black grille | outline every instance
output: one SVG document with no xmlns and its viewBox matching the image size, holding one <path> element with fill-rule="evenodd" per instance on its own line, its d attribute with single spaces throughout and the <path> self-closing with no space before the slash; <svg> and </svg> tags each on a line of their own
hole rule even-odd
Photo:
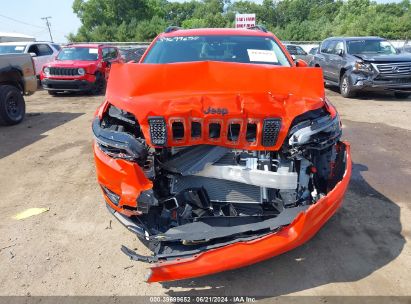
<svg viewBox="0 0 411 304">
<path fill-rule="evenodd" d="M 184 138 L 184 124 L 181 122 L 173 122 L 172 125 L 172 129 L 173 139 L 176 140 L 180 140 Z"/>
<path fill-rule="evenodd" d="M 246 134 L 246 138 L 247 142 L 255 142 L 257 137 L 257 125 L 254 123 L 248 123 L 247 126 Z"/>
<path fill-rule="evenodd" d="M 150 132 L 151 140 L 152 144 L 159 146 L 164 146 L 167 142 L 167 136 L 166 123 L 163 117 L 152 117 L 148 119 L 150 128 Z"/>
<path fill-rule="evenodd" d="M 263 129 L 262 141 L 262 145 L 266 147 L 274 146 L 276 144 L 278 136 L 281 126 L 281 119 L 275 118 L 269 118 L 264 120 Z"/>
<path fill-rule="evenodd" d="M 218 123 L 210 123 L 209 126 L 209 138 L 212 139 L 218 139 L 220 137 L 221 125 Z"/>
<path fill-rule="evenodd" d="M 230 124 L 229 124 L 227 132 L 227 137 L 229 141 L 238 141 L 240 134 L 241 125 L 237 123 L 232 123 Z"/>
<path fill-rule="evenodd" d="M 73 82 L 68 83 L 65 81 L 60 81 L 58 82 L 49 82 L 47 86 L 48 88 L 55 89 L 60 89 L 65 90 L 63 89 L 72 90 L 77 90 L 81 88 L 81 83 Z"/>
<path fill-rule="evenodd" d="M 197 138 L 201 137 L 202 129 L 201 123 L 199 122 L 192 122 L 191 125 L 191 137 L 193 138 Z"/>
<path fill-rule="evenodd" d="M 375 83 L 378 84 L 411 84 L 411 78 L 392 78 L 388 79 L 383 77 L 377 76 L 374 80 Z"/>
<path fill-rule="evenodd" d="M 64 68 L 50 67 L 50 75 L 61 76 L 74 76 L 79 75 L 78 72 L 78 68 Z"/>
</svg>

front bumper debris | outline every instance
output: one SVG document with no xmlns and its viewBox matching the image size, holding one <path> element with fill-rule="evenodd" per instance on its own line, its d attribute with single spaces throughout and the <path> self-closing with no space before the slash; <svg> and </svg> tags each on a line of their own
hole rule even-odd
<svg viewBox="0 0 411 304">
<path fill-rule="evenodd" d="M 384 90 L 397 92 L 411 92 L 411 78 L 380 78 L 374 75 L 368 75 L 360 73 L 350 73 L 350 82 L 352 83 L 355 90 L 378 91 L 384 91 Z"/>
<path fill-rule="evenodd" d="M 215 246 L 209 246 L 204 250 L 195 250 L 183 252 L 180 256 L 176 255 L 142 256 L 124 246 L 121 250 L 133 260 L 146 262 L 154 264 L 146 282 L 159 282 L 185 279 L 197 277 L 246 266 L 274 257 L 301 245 L 310 239 L 340 207 L 350 179 L 352 167 L 351 162 L 350 147 L 348 143 L 342 142 L 345 147 L 345 170 L 342 178 L 329 193 L 314 204 L 303 207 L 283 222 L 279 223 L 278 228 L 265 233 L 248 237 L 237 238 L 233 241 Z"/>
</svg>

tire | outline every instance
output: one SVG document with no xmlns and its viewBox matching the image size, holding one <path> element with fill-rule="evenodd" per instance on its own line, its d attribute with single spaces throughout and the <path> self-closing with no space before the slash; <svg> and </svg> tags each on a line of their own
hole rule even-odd
<svg viewBox="0 0 411 304">
<path fill-rule="evenodd" d="M 347 73 L 344 73 L 340 80 L 340 94 L 345 98 L 352 98 L 356 96 L 356 92 L 353 89 L 348 76 Z"/>
<path fill-rule="evenodd" d="M 93 87 L 90 92 L 92 93 L 90 94 L 97 95 L 104 94 L 105 92 L 106 86 L 106 82 L 104 77 L 101 73 L 97 73 L 95 83 L 94 82 Z"/>
<path fill-rule="evenodd" d="M 10 85 L 0 85 L 0 125 L 14 125 L 20 123 L 24 119 L 25 113 L 25 102 L 22 94 L 20 90 L 14 86 Z"/>
<path fill-rule="evenodd" d="M 410 93 L 400 92 L 395 92 L 394 94 L 395 98 L 400 99 L 407 99 L 410 95 Z"/>
</svg>

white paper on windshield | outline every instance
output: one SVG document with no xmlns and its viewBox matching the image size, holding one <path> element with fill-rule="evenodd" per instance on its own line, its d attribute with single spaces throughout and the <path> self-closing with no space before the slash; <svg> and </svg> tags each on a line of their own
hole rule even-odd
<svg viewBox="0 0 411 304">
<path fill-rule="evenodd" d="M 89 53 L 92 54 L 98 54 L 98 49 L 94 48 L 90 48 L 92 49 L 89 49 Z"/>
<path fill-rule="evenodd" d="M 273 52 L 275 51 L 267 50 L 247 49 L 248 54 L 250 62 L 270 62 L 277 63 L 278 61 L 276 54 Z"/>
<path fill-rule="evenodd" d="M 16 46 L 15 49 L 16 51 L 20 51 L 24 50 L 25 47 L 23 46 Z"/>
</svg>

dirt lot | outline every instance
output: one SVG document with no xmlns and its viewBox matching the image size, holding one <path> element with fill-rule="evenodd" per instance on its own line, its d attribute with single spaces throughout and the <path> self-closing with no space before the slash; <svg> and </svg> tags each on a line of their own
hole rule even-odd
<svg viewBox="0 0 411 304">
<path fill-rule="evenodd" d="M 411 252 L 409 243 L 411 239 L 411 100 L 399 101 L 384 95 L 370 96 L 354 100 L 343 99 L 333 91 L 327 91 L 328 96 L 339 109 L 344 125 L 344 137 L 352 143 L 354 170 L 350 188 L 342 208 L 309 243 L 303 246 L 273 259 L 245 268 L 197 279 L 161 284 L 146 284 L 143 279 L 147 271 L 145 264 L 130 261 L 120 250 L 120 244 L 128 245 L 144 253 L 148 253 L 140 243 L 107 212 L 96 181 L 91 146 L 91 116 L 103 97 L 77 96 L 52 97 L 41 91 L 27 98 L 27 118 L 22 124 L 12 127 L 0 127 L 0 263 L 0 295 L 233 295 L 250 295 L 268 297 L 285 295 L 411 295 Z M 51 211 L 23 220 L 13 220 L 12 215 L 31 207 L 48 207 Z"/>
</svg>

